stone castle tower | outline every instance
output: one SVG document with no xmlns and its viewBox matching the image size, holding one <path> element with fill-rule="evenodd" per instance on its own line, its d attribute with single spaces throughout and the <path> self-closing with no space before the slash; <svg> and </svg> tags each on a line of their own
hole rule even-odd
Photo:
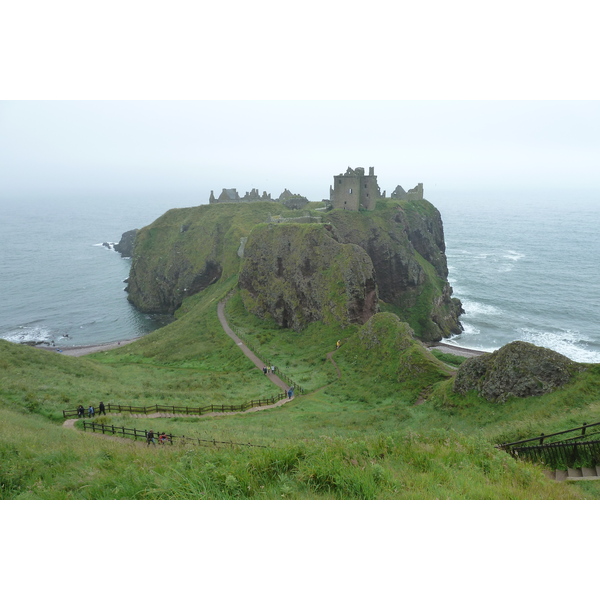
<svg viewBox="0 0 600 600">
<path fill-rule="evenodd" d="M 365 176 L 365 170 L 361 166 L 354 169 L 348 168 L 346 173 L 334 176 L 334 185 L 330 189 L 330 200 L 333 208 L 340 208 L 346 210 L 358 211 L 360 208 L 368 210 L 375 210 L 376 200 L 382 196 L 377 182 L 377 178 L 374 173 L 374 167 L 369 167 L 369 174 Z"/>
</svg>

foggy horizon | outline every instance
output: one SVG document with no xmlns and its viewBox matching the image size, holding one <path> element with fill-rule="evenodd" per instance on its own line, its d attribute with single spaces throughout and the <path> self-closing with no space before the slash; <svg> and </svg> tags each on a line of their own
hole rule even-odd
<svg viewBox="0 0 600 600">
<path fill-rule="evenodd" d="M 0 196 L 4 198 L 47 198 L 110 194 L 172 194 L 199 204 L 207 203 L 211 190 L 218 196 L 223 188 L 236 188 L 240 195 L 255 188 L 276 198 L 286 188 L 315 202 L 328 197 L 333 177 L 351 167 L 374 167 L 381 190 L 389 195 L 398 184 L 407 190 L 422 182 L 428 199 L 438 191 L 489 194 L 544 189 L 596 192 L 600 190 L 600 102 L 594 101 L 306 101 L 0 101 Z"/>
</svg>

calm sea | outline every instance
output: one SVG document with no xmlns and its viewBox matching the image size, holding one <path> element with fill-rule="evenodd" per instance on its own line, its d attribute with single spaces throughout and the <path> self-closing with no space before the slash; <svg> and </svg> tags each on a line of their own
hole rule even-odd
<svg viewBox="0 0 600 600">
<path fill-rule="evenodd" d="M 441 211 L 444 224 L 451 286 L 467 312 L 462 319 L 465 331 L 448 342 L 476 349 L 493 350 L 513 340 L 522 340 L 553 349 L 575 360 L 585 362 L 600 362 L 600 284 L 598 260 L 600 256 L 600 198 L 577 196 L 557 198 L 541 192 L 510 200 L 483 193 L 466 198 L 464 194 L 434 192 L 426 196 Z M 196 205 L 201 195 L 145 196 L 93 196 L 3 199 L 0 208 L 0 337 L 17 342 L 42 342 L 64 346 L 95 344 L 137 337 L 159 327 L 161 322 L 139 312 L 127 302 L 124 289 L 131 262 L 101 245 L 105 242 L 118 242 L 123 231 L 147 225 L 170 208 Z"/>
</svg>

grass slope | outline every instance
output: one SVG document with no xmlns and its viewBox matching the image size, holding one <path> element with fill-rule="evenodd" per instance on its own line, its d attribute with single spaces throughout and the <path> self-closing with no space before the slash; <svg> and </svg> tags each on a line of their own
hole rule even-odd
<svg viewBox="0 0 600 600">
<path fill-rule="evenodd" d="M 229 322 L 244 329 L 253 346 L 306 389 L 307 394 L 282 407 L 259 412 L 213 417 L 178 417 L 165 421 L 109 415 L 97 421 L 166 431 L 186 437 L 259 444 L 269 448 L 176 446 L 156 448 L 61 427 L 63 409 L 105 400 L 139 405 L 161 403 L 197 406 L 215 401 L 232 404 L 273 394 L 273 387 L 223 332 L 216 316 L 216 304 L 235 283 L 235 277 L 186 300 L 178 314 L 178 320 L 134 343 L 110 352 L 75 358 L 0 341 L 0 497 L 4 499 L 119 498 L 173 499 L 178 498 L 352 498 L 356 499 L 513 498 L 591 498 L 597 496 L 597 487 L 586 484 L 560 485 L 545 478 L 540 467 L 520 463 L 492 447 L 494 443 L 600 419 L 600 365 L 593 366 L 563 389 L 539 398 L 511 399 L 502 405 L 489 403 L 473 395 L 461 396 L 451 393 L 452 370 L 411 339 L 407 326 L 391 313 L 380 313 L 365 326 L 340 327 L 315 323 L 301 333 L 280 329 L 247 313 L 237 294 L 228 305 Z M 425 393 L 426 403 L 415 404 Z M 343 346 L 334 352 L 338 338 Z"/>
</svg>

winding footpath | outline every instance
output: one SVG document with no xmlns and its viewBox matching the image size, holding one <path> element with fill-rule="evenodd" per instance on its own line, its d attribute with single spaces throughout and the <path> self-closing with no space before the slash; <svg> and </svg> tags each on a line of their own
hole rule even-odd
<svg viewBox="0 0 600 600">
<path fill-rule="evenodd" d="M 225 299 L 218 302 L 217 312 L 219 320 L 224 331 L 236 344 L 245 355 L 254 363 L 256 367 L 262 371 L 264 364 L 242 341 L 233 331 L 227 322 L 224 311 L 224 307 L 227 300 Z M 274 404 L 262 406 L 254 407 L 242 412 L 216 412 L 208 413 L 202 416 L 208 417 L 215 416 L 229 416 L 237 414 L 243 414 L 276 408 L 291 401 L 293 398 L 286 397 Z M 134 417 L 145 418 L 194 417 L 198 418 L 198 415 L 190 415 L 175 413 L 155 413 L 150 415 L 130 415 Z M 288 390 L 288 385 L 277 376 L 269 370 L 265 376 L 286 393 Z M 63 423 L 63 427 L 70 428 L 74 428 L 74 424 L 79 419 L 68 419 Z M 71 355 L 79 356 L 89 353 L 94 352 L 94 349 L 87 352 L 77 349 L 80 353 L 73 352 Z M 105 350 L 114 348 L 119 346 L 113 343 L 110 348 L 103 346 L 99 347 L 99 350 Z M 123 438 L 110 437 L 113 439 L 126 442 L 132 442 L 134 441 Z M 129 340 L 123 343 L 129 343 L 136 340 Z M 106 437 L 102 434 L 91 434 Z"/>
</svg>

